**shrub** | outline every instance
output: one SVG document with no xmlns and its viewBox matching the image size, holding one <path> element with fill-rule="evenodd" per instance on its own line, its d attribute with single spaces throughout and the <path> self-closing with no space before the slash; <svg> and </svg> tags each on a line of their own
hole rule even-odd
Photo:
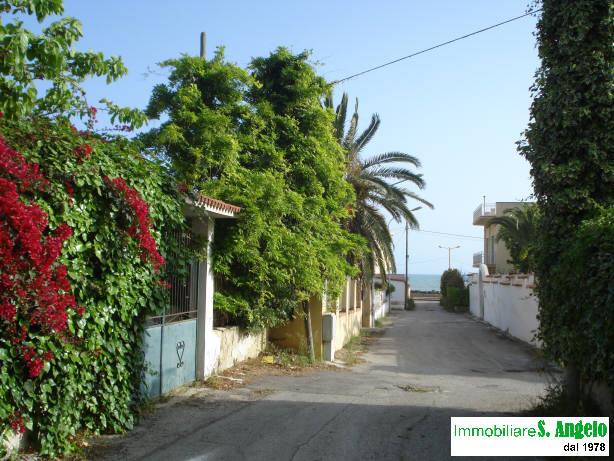
<svg viewBox="0 0 614 461">
<path fill-rule="evenodd" d="M 404 308 L 406 310 L 414 310 L 416 309 L 416 305 L 414 300 L 413 298 L 409 298 L 407 301 L 407 303 Z"/>
<path fill-rule="evenodd" d="M 466 309 L 469 305 L 469 292 L 468 288 L 460 288 L 449 286 L 447 289 L 447 295 L 444 301 L 444 307 L 451 311 L 466 311 Z"/>
<path fill-rule="evenodd" d="M 604 380 L 614 387 L 614 335 L 614 292 L 612 283 L 614 271 L 614 208 L 600 210 L 599 214 L 594 218 L 584 221 L 569 241 L 569 245 L 560 257 L 559 264 L 552 270 L 550 283 L 560 287 L 555 298 L 567 300 L 557 311 L 544 309 L 540 310 L 540 339 L 548 339 L 548 351 L 559 361 L 576 363 L 583 378 L 588 381 Z M 548 292 L 544 292 L 540 302 L 550 303 L 555 300 L 551 297 L 545 297 Z"/>
<path fill-rule="evenodd" d="M 612 64 L 614 60 L 614 11 L 611 0 L 564 2 L 556 0 L 540 0 L 542 11 L 536 34 L 541 65 L 536 74 L 531 90 L 534 97 L 529 124 L 524 138 L 519 144 L 519 152 L 530 162 L 533 189 L 541 214 L 535 258 L 540 327 L 538 336 L 543 342 L 544 353 L 564 366 L 580 371 L 586 380 L 607 377 L 611 386 L 614 382 L 612 347 L 612 252 L 607 249 L 611 242 L 611 223 L 611 211 L 596 219 L 599 207 L 614 207 L 614 176 L 612 172 L 614 141 L 614 101 Z M 572 395 L 580 383 L 569 380 Z"/>
<path fill-rule="evenodd" d="M 442 306 L 446 306 L 446 302 L 447 292 L 449 287 L 464 288 L 464 281 L 460 272 L 456 269 L 448 269 L 442 274 L 440 284 L 440 303 Z"/>
</svg>

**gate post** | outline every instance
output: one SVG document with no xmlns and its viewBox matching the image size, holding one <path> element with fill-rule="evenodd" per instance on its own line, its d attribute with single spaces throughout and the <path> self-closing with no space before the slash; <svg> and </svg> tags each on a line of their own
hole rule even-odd
<svg viewBox="0 0 614 461">
<path fill-rule="evenodd" d="M 484 289 L 484 285 L 483 281 L 484 277 L 489 275 L 488 268 L 486 264 L 480 264 L 478 278 L 478 288 L 479 300 L 480 318 L 484 320 L 485 310 Z"/>
<path fill-rule="evenodd" d="M 198 262 L 198 283 L 196 341 L 196 380 L 203 380 L 211 370 L 212 364 L 208 362 L 212 359 L 207 357 L 207 343 L 206 338 L 212 334 L 213 330 L 213 306 L 214 280 L 210 256 L 214 233 L 214 219 L 209 216 L 205 216 L 204 222 L 200 222 L 197 230 L 206 235 L 207 244 L 206 259 Z"/>
</svg>

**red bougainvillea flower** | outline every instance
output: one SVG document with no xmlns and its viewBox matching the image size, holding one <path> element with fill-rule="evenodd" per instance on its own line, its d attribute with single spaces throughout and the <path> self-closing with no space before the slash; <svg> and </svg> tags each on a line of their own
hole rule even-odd
<svg viewBox="0 0 614 461">
<path fill-rule="evenodd" d="M 171 288 L 171 284 L 168 282 L 164 280 L 157 280 L 156 284 L 165 289 L 169 289 Z"/>
<path fill-rule="evenodd" d="M 24 433 L 26 429 L 25 424 L 20 412 L 16 411 L 9 419 L 9 423 L 12 430 L 16 433 Z"/>
<path fill-rule="evenodd" d="M 48 228 L 48 217 L 39 205 L 23 198 L 22 194 L 45 188 L 48 183 L 40 171 L 38 165 L 26 161 L 21 155 L 7 146 L 4 139 L 0 137 L 0 291 L 0 331 L 7 332 L 12 344 L 20 344 L 26 340 L 29 331 L 23 327 L 17 328 L 16 321 L 24 321 L 45 332 L 61 332 L 65 330 L 68 317 L 67 309 L 77 310 L 78 306 L 71 290 L 66 267 L 56 261 L 61 254 L 63 243 L 73 234 L 71 229 L 65 222 L 52 231 Z M 27 360 L 29 374 L 38 376 L 44 361 L 36 356 Z"/>
<path fill-rule="evenodd" d="M 164 258 L 160 255 L 155 240 L 151 234 L 151 221 L 149 215 L 149 208 L 147 204 L 136 190 L 127 185 L 124 179 L 120 177 L 112 179 L 105 176 L 103 179 L 107 185 L 121 195 L 126 203 L 133 213 L 136 219 L 136 223 L 129 226 L 127 232 L 129 236 L 136 239 L 142 251 L 142 258 L 151 262 L 155 270 L 158 270 L 165 262 Z"/>
<path fill-rule="evenodd" d="M 16 310 L 15 306 L 10 303 L 6 301 L 0 304 L 0 319 L 4 320 L 8 322 L 12 322 L 15 318 L 16 314 Z"/>
<path fill-rule="evenodd" d="M 73 151 L 76 156 L 81 160 L 85 158 L 86 159 L 90 157 L 92 152 L 92 148 L 89 144 L 85 143 L 75 147 Z"/>
<path fill-rule="evenodd" d="M 32 346 L 22 346 L 22 353 L 23 359 L 28 369 L 28 376 L 33 379 L 38 377 L 41 373 L 44 367 L 44 363 L 53 360 L 53 352 L 46 352 L 39 356 L 36 351 Z"/>
<path fill-rule="evenodd" d="M 74 189 L 72 184 L 71 181 L 67 180 L 63 182 L 65 183 L 64 184 L 66 191 L 71 199 L 74 195 Z"/>
</svg>

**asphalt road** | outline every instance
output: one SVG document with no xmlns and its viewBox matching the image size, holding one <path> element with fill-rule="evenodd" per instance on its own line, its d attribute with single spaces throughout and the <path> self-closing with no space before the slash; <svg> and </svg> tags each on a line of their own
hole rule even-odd
<svg viewBox="0 0 614 461">
<path fill-rule="evenodd" d="M 93 452 L 92 458 L 115 460 L 426 460 L 448 459 L 450 454 L 450 416 L 510 415 L 527 407 L 543 392 L 548 379 L 535 352 L 523 344 L 509 339 L 465 315 L 447 313 L 434 303 L 418 303 L 417 311 L 392 313 L 391 324 L 363 358 L 367 360 L 348 371 L 321 371 L 303 376 L 266 376 L 243 388 L 225 392 L 211 392 L 178 398 L 160 407 L 137 428 L 126 436 L 106 440 L 106 447 Z"/>
</svg>

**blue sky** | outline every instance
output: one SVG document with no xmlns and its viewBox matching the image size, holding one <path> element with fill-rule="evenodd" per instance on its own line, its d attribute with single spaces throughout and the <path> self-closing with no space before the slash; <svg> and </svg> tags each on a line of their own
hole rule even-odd
<svg viewBox="0 0 614 461">
<path fill-rule="evenodd" d="M 183 53 L 198 55 L 200 31 L 207 31 L 209 57 L 216 46 L 225 45 L 227 59 L 244 66 L 252 57 L 265 55 L 278 46 L 286 46 L 297 52 L 310 48 L 322 74 L 331 81 L 526 12 L 527 0 L 339 1 L 215 1 L 108 0 L 104 2 L 65 0 L 66 14 L 82 20 L 85 36 L 77 47 L 121 56 L 131 74 L 109 87 L 98 81 L 88 83 L 90 102 L 106 97 L 123 106 L 145 107 L 153 86 L 164 79 L 164 71 L 156 70 L 156 63 Z M 435 210 L 418 210 L 421 229 L 481 237 L 481 228 L 472 226 L 472 212 L 486 194 L 487 202 L 528 199 L 532 192 L 528 163 L 516 153 L 516 144 L 528 122 L 530 101 L 529 90 L 538 62 L 533 34 L 536 18 L 529 17 L 338 85 L 337 100 L 343 91 L 360 101 L 360 114 L 365 124 L 376 111 L 382 119 L 380 130 L 364 154 L 368 155 L 397 149 L 420 157 L 427 186 L 420 194 L 435 204 Z M 461 245 L 453 254 L 453 266 L 471 272 L 472 254 L 482 249 L 481 240 L 411 231 L 410 236 L 410 273 L 439 273 L 447 268 L 447 252 L 437 247 Z M 404 270 L 404 225 L 393 224 L 399 273 Z"/>
</svg>

